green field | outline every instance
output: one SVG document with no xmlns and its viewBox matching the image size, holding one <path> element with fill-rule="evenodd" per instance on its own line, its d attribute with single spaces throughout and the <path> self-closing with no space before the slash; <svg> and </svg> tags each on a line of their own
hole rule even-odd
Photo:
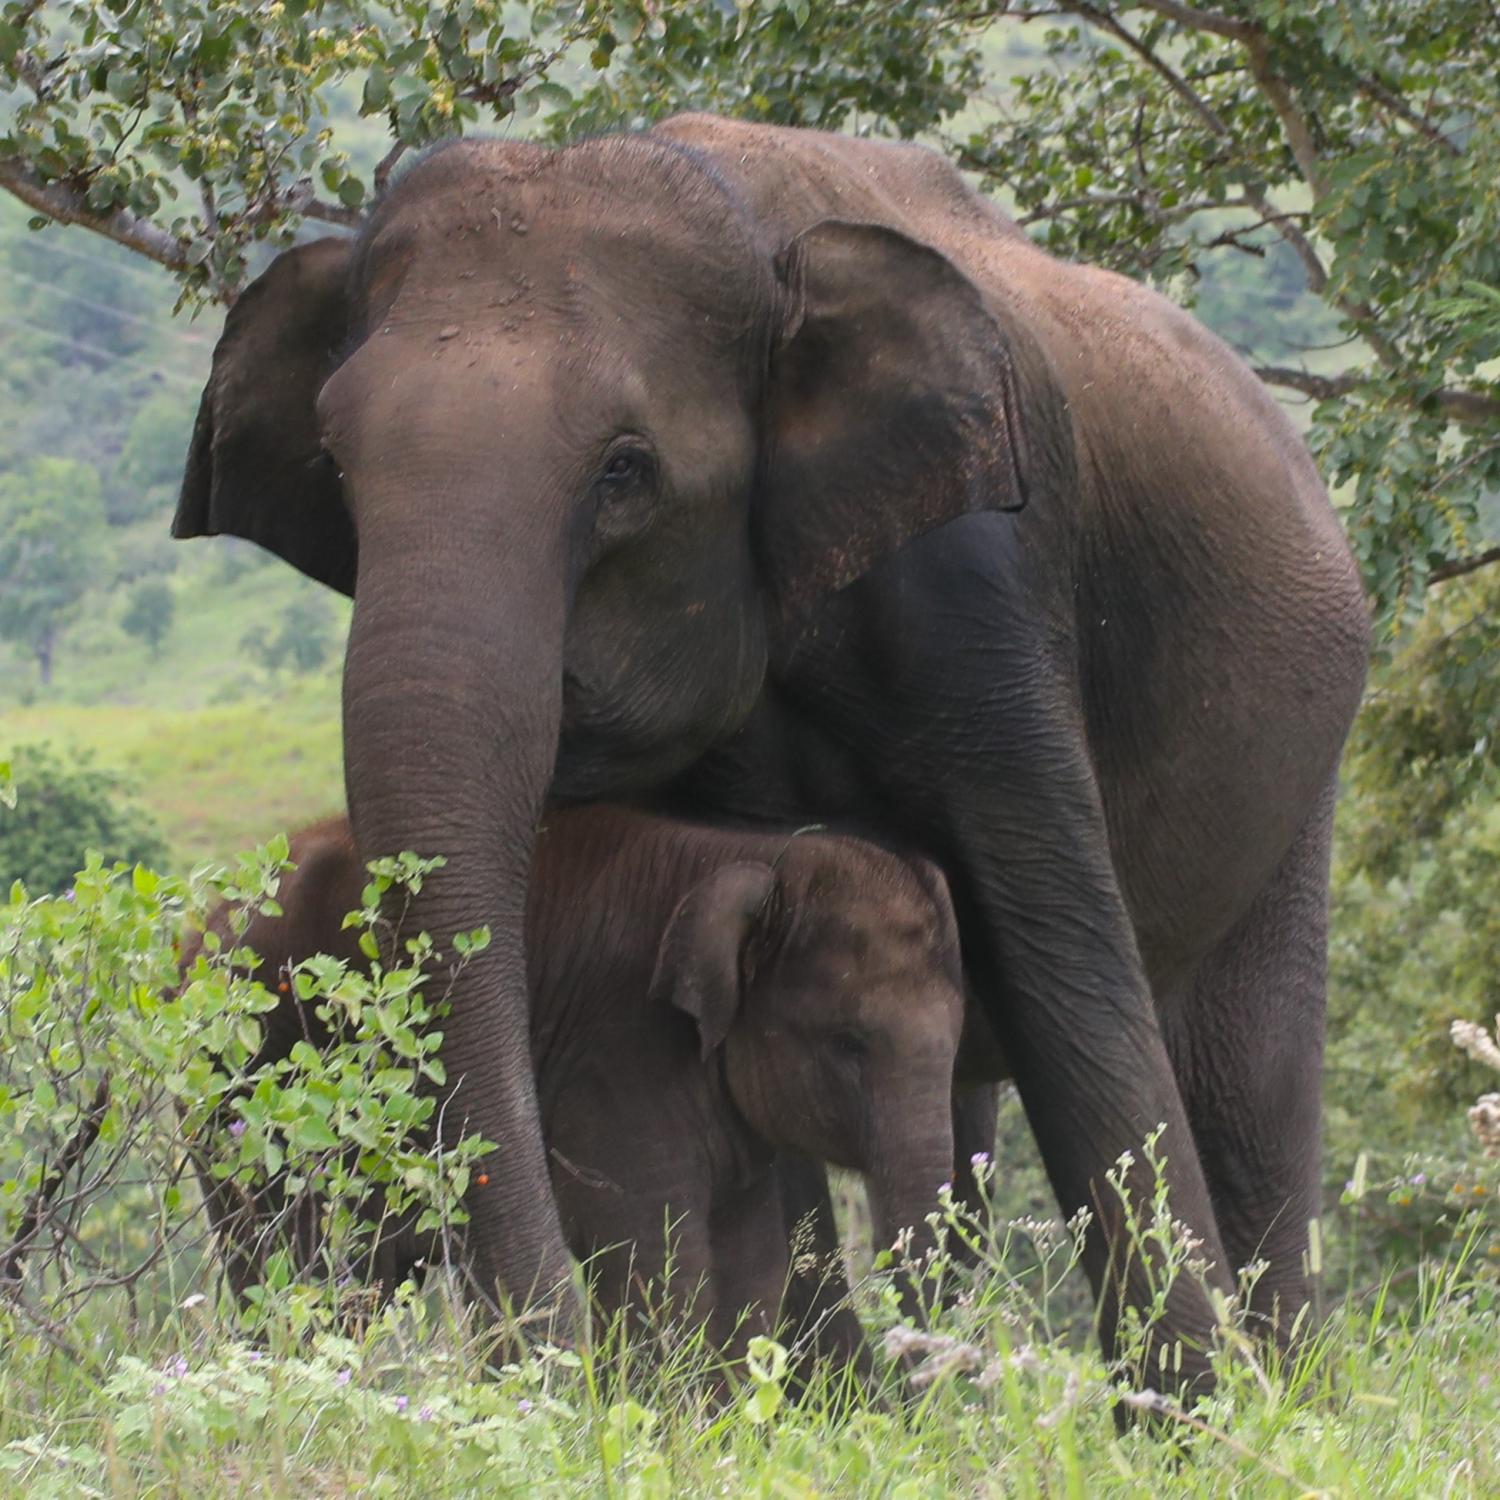
<svg viewBox="0 0 1500 1500">
<path fill-rule="evenodd" d="M 0 666 L 0 752 L 37 739 L 93 754 L 99 766 L 123 772 L 164 834 L 176 864 L 222 859 L 343 805 L 337 662 L 349 607 L 277 562 L 255 563 L 226 579 L 223 542 L 172 543 L 161 524 L 158 544 L 182 555 L 183 563 L 171 577 L 178 608 L 173 627 L 158 656 L 120 631 L 117 602 L 103 592 L 88 601 L 81 623 L 64 639 L 51 688 L 38 688 L 32 663 L 9 655 Z M 312 592 L 332 601 L 336 628 L 328 667 L 308 676 L 273 675 L 256 665 L 240 643 L 247 632 L 269 633 L 292 600 Z"/>
</svg>

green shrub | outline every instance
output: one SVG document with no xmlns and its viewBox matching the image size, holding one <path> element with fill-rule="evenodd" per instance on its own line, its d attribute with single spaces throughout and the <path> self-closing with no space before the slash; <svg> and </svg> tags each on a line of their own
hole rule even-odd
<svg viewBox="0 0 1500 1500">
<path fill-rule="evenodd" d="M 158 864 L 166 860 L 165 846 L 145 814 L 132 803 L 120 779 L 95 765 L 89 756 L 63 757 L 45 742 L 16 748 L 11 761 L 17 793 L 16 806 L 0 813 L 0 884 L 20 880 L 30 892 L 58 894 L 67 889 L 91 849 L 107 860 Z"/>
</svg>

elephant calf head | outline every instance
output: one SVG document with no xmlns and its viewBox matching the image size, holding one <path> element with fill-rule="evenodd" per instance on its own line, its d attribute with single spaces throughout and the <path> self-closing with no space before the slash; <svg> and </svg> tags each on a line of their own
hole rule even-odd
<svg viewBox="0 0 1500 1500">
<path fill-rule="evenodd" d="M 750 1127 L 775 1146 L 792 1147 L 867 1176 L 876 1230 L 887 1241 L 904 1228 L 923 1225 L 953 1167 L 951 1097 L 964 1005 L 957 932 L 946 884 L 935 868 L 850 839 L 809 836 L 793 839 L 776 865 L 751 861 L 722 866 L 682 898 L 660 943 L 655 991 L 695 1020 L 705 1060 L 721 1051 L 730 1096 Z"/>
</svg>

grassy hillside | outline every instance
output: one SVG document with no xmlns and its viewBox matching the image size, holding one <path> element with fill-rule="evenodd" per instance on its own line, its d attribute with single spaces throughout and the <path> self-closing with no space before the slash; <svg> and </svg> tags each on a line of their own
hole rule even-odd
<svg viewBox="0 0 1500 1500">
<path fill-rule="evenodd" d="M 170 580 L 176 604 L 175 622 L 156 656 L 119 627 L 120 601 L 110 588 L 95 593 L 59 651 L 54 684 L 41 690 L 32 664 L 13 654 L 0 661 L 0 752 L 34 739 L 91 752 L 102 766 L 122 772 L 138 787 L 141 801 L 159 825 L 179 866 L 205 858 L 218 859 L 342 805 L 338 672 L 348 605 L 275 562 L 255 563 L 226 578 L 222 542 L 172 543 L 158 525 L 158 544 L 186 559 Z M 242 642 L 247 634 L 267 637 L 293 602 L 310 595 L 326 597 L 333 624 L 327 668 L 306 676 L 271 673 L 256 664 Z"/>
</svg>

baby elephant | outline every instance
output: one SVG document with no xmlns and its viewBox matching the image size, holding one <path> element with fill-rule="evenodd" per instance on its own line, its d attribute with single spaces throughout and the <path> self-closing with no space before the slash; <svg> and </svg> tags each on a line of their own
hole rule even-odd
<svg viewBox="0 0 1500 1500">
<path fill-rule="evenodd" d="M 950 1096 L 964 1007 L 956 928 L 945 884 L 935 868 L 850 837 L 704 828 L 625 809 L 593 807 L 552 813 L 539 837 L 528 911 L 533 1055 L 555 1190 L 572 1251 L 588 1262 L 603 1309 L 640 1308 L 671 1259 L 672 1310 L 697 1323 L 732 1357 L 754 1333 L 771 1331 L 788 1271 L 788 1248 L 772 1155 L 789 1147 L 866 1174 L 876 1230 L 887 1244 L 903 1227 L 923 1224 L 953 1166 Z M 283 918 L 256 917 L 244 939 L 262 958 L 264 979 L 318 950 L 363 963 L 342 916 L 357 905 L 365 878 L 345 822 L 306 829 L 291 842 L 296 869 L 282 880 Z M 302 1029 L 285 1004 L 268 1026 L 267 1055 L 285 1054 Z"/>
</svg>

